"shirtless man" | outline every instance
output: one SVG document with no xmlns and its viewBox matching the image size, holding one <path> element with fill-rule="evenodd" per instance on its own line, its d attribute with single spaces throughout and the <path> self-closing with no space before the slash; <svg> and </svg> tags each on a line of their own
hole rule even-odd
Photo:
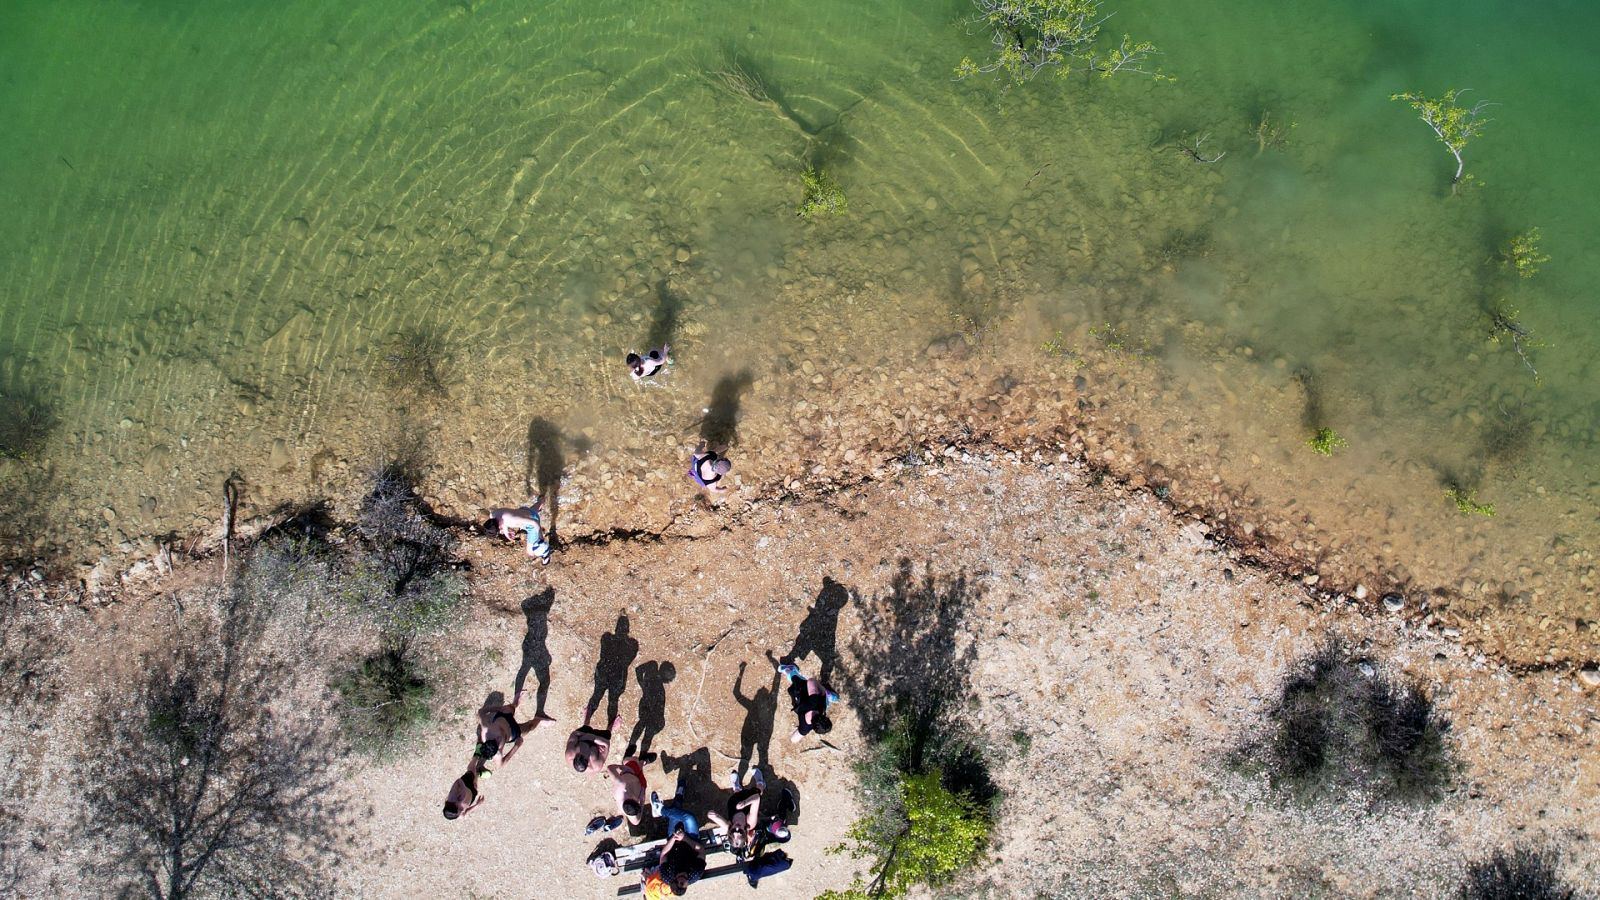
<svg viewBox="0 0 1600 900">
<path fill-rule="evenodd" d="M 525 722 L 517 722 L 514 716 L 516 708 L 527 694 L 525 689 L 518 692 L 511 703 L 494 707 L 485 707 L 479 711 L 478 742 L 477 754 L 484 764 L 497 760 L 502 765 L 508 762 L 523 744 L 525 732 L 531 732 L 543 723 L 556 721 L 551 717 L 542 713 Z"/>
<path fill-rule="evenodd" d="M 599 767 L 603 770 L 609 751 L 610 742 L 613 732 L 620 727 L 621 719 L 620 715 L 613 719 L 608 729 L 602 731 L 589 727 L 589 722 L 596 710 L 593 706 L 585 711 L 584 724 L 570 734 L 566 748 L 565 756 L 575 772 L 582 774 L 588 771 L 593 766 Z"/>
<path fill-rule="evenodd" d="M 539 517 L 540 504 L 537 500 L 528 506 L 513 508 L 496 508 L 491 510 L 487 526 L 497 531 L 505 539 L 511 541 L 518 540 L 519 534 L 525 537 L 527 554 L 540 560 L 543 565 L 549 565 L 553 550 Z"/>
</svg>

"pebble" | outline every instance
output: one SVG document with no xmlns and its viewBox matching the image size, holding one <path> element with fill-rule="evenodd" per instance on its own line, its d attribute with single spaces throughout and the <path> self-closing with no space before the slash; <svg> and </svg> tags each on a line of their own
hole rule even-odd
<svg viewBox="0 0 1600 900">
<path fill-rule="evenodd" d="M 1385 609 L 1391 612 L 1398 612 L 1404 608 L 1404 601 L 1402 595 L 1390 593 L 1384 596 L 1382 601 Z"/>
<path fill-rule="evenodd" d="M 1578 672 L 1578 680 L 1584 685 L 1590 687 L 1600 687 L 1600 669 L 1592 666 L 1583 669 Z"/>
<path fill-rule="evenodd" d="M 1355 587 L 1353 593 L 1354 597 L 1358 600 L 1363 600 L 1367 598 L 1369 592 L 1365 585 L 1358 583 Z"/>
</svg>

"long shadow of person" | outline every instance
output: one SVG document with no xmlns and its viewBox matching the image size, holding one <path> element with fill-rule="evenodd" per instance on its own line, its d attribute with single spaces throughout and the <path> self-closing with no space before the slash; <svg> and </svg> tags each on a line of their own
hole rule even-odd
<svg viewBox="0 0 1600 900">
<path fill-rule="evenodd" d="M 772 684 L 757 689 L 751 697 L 747 698 L 742 695 L 742 681 L 747 665 L 741 661 L 733 690 L 734 699 L 745 711 L 745 717 L 741 729 L 741 745 L 738 771 L 741 779 L 751 765 L 770 771 L 769 746 L 773 735 L 776 710 L 776 699 L 781 677 L 774 666 Z"/>
<path fill-rule="evenodd" d="M 676 333 L 679 314 L 685 302 L 684 297 L 672 291 L 667 281 L 663 278 L 656 286 L 657 302 L 647 335 L 646 344 L 647 349 L 659 348 L 669 343 Z"/>
<path fill-rule="evenodd" d="M 823 682 L 828 683 L 837 659 L 837 633 L 839 614 L 854 596 L 852 591 L 830 577 L 824 576 L 822 586 L 800 627 L 795 641 L 782 661 L 796 663 L 809 654 L 815 654 L 820 666 L 819 676 Z"/>
<path fill-rule="evenodd" d="M 530 422 L 527 432 L 527 444 L 525 476 L 525 490 L 530 497 L 536 497 L 541 507 L 545 528 L 553 540 L 555 534 L 559 503 L 559 487 L 566 463 L 563 451 L 563 435 L 559 428 L 548 420 L 536 417 Z"/>
<path fill-rule="evenodd" d="M 663 752 L 662 757 L 663 771 L 668 774 L 677 773 L 676 786 L 663 784 L 660 794 L 663 800 L 671 798 L 677 786 L 682 786 L 684 793 L 682 808 L 697 812 L 697 817 L 704 818 L 700 814 L 711 808 L 721 792 L 712 780 L 709 748 L 701 747 L 686 755 L 674 757 Z"/>
<path fill-rule="evenodd" d="M 736 374 L 723 376 L 716 384 L 705 415 L 700 424 L 701 438 L 709 447 L 720 450 L 733 446 L 737 440 L 737 429 L 741 394 L 749 388 L 754 379 L 748 370 L 743 370 Z"/>
<path fill-rule="evenodd" d="M 635 668 L 635 676 L 641 692 L 638 710 L 638 718 L 630 737 L 626 756 L 644 759 L 650 752 L 650 743 L 665 727 L 666 685 L 674 680 L 676 675 L 675 666 L 669 661 L 650 661 Z"/>
<path fill-rule="evenodd" d="M 613 632 L 602 635 L 599 656 L 594 673 L 594 689 L 586 708 L 586 720 L 597 709 L 602 698 L 608 696 L 606 722 L 610 723 L 617 718 L 621 696 L 626 690 L 630 668 L 638 653 L 640 643 L 630 635 L 630 624 L 627 616 L 623 613 L 618 618 Z"/>
<path fill-rule="evenodd" d="M 541 592 L 524 600 L 521 606 L 527 621 L 527 628 L 522 644 L 522 657 L 514 686 L 515 693 L 521 691 L 531 671 L 537 683 L 535 715 L 543 713 L 548 693 L 550 678 L 551 655 L 547 645 L 548 631 L 548 618 L 555 598 L 554 589 L 547 588 Z"/>
</svg>

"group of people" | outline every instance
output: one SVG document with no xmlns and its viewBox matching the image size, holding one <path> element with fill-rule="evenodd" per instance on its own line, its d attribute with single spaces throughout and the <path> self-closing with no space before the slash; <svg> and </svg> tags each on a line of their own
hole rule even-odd
<svg viewBox="0 0 1600 900">
<path fill-rule="evenodd" d="M 745 779 L 736 765 L 728 776 L 731 793 L 721 811 L 709 810 L 703 816 L 710 825 L 710 836 L 703 835 L 701 817 L 687 807 L 681 773 L 674 795 L 664 800 L 650 785 L 645 767 L 660 758 L 653 752 L 636 755 L 631 745 L 620 762 L 608 765 L 613 735 L 622 725 L 618 715 L 602 730 L 589 724 L 598 710 L 593 705 L 585 711 L 583 723 L 569 734 L 563 753 L 568 764 L 579 775 L 598 773 L 610 781 L 615 813 L 598 815 L 587 824 L 585 834 L 611 831 L 626 825 L 645 833 L 654 819 L 663 823 L 666 839 L 642 874 L 642 889 L 648 900 L 681 895 L 706 873 L 706 853 L 709 848 L 727 849 L 740 864 L 752 887 L 762 878 L 786 870 L 791 862 L 782 849 L 769 851 L 768 845 L 788 842 L 790 821 L 797 808 L 796 794 L 785 787 L 770 815 L 762 814 L 767 779 L 759 767 L 750 769 Z M 509 704 L 487 705 L 478 712 L 477 740 L 467 770 L 451 785 L 443 805 L 443 817 L 452 821 L 477 809 L 484 801 L 482 783 L 516 756 L 528 734 L 555 720 L 541 712 L 522 722 L 515 714 L 528 691 L 520 690 Z M 811 734 L 824 735 L 832 730 L 828 709 L 840 697 L 819 678 L 805 676 L 792 661 L 779 664 L 797 721 L 791 743 Z M 598 853 L 590 862 L 598 874 L 616 874 L 613 854 Z"/>
<path fill-rule="evenodd" d="M 583 724 L 569 734 L 564 755 L 575 774 L 598 773 L 610 780 L 616 812 L 593 817 L 584 833 L 610 832 L 623 826 L 648 830 L 650 821 L 660 820 L 667 836 L 642 876 L 642 889 L 648 900 L 681 895 L 705 874 L 707 848 L 727 849 L 743 866 L 743 872 L 753 887 L 761 878 L 787 869 L 791 862 L 782 850 L 766 851 L 767 845 L 789 840 L 789 822 L 798 807 L 794 792 L 784 788 L 771 814 L 763 818 L 762 803 L 766 788 L 765 775 L 757 766 L 743 779 L 738 766 L 730 774 L 730 795 L 723 810 L 705 812 L 711 835 L 702 835 L 700 817 L 686 807 L 682 774 L 672 797 L 664 800 L 650 788 L 645 768 L 659 757 L 655 752 L 636 755 L 631 745 L 619 763 L 608 764 L 613 733 L 622 725 L 617 716 L 603 730 L 590 726 L 597 709 L 591 705 L 585 712 Z M 451 785 L 442 811 L 448 821 L 472 812 L 483 803 L 482 784 L 515 755 L 530 732 L 555 720 L 539 711 L 530 720 L 518 722 L 515 712 L 527 693 L 521 689 L 510 703 L 480 709 L 475 750 L 465 772 Z M 798 723 L 790 741 L 799 742 L 810 734 L 827 735 L 833 726 L 827 709 L 840 698 L 821 679 L 805 677 L 792 660 L 779 664 Z M 523 541 L 527 555 L 548 566 L 553 552 L 551 535 L 540 519 L 541 501 L 535 500 L 526 506 L 493 508 L 485 528 L 509 541 Z M 690 456 L 690 480 L 707 491 L 724 492 L 732 462 L 702 441 Z M 665 370 L 671 361 L 669 346 L 643 354 L 629 353 L 626 360 L 632 379 L 642 383 Z M 598 853 L 589 861 L 597 873 L 610 875 L 619 870 L 612 853 Z"/>
</svg>

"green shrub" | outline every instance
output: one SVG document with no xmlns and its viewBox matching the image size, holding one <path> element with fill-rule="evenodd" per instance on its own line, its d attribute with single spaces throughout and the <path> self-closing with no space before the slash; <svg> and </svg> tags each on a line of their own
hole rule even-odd
<svg viewBox="0 0 1600 900">
<path fill-rule="evenodd" d="M 1458 893 L 1462 900 L 1570 900 L 1577 896 L 1576 890 L 1565 883 L 1558 874 L 1559 854 L 1552 850 L 1518 847 L 1508 853 L 1498 849 L 1487 859 L 1468 865 L 1466 878 Z"/>
<path fill-rule="evenodd" d="M 1470 489 L 1457 485 L 1450 485 L 1444 489 L 1443 493 L 1455 506 L 1459 512 L 1468 515 L 1481 515 L 1487 517 L 1495 516 L 1495 508 L 1493 504 L 1485 504 L 1477 502 L 1475 489 Z"/>
<path fill-rule="evenodd" d="M 382 757 L 391 755 L 431 721 L 433 688 L 408 648 L 402 645 L 392 644 L 362 660 L 335 680 L 334 685 L 346 706 L 346 732 L 352 745 L 358 750 Z"/>
<path fill-rule="evenodd" d="M 1351 660 L 1340 643 L 1331 640 L 1301 662 L 1285 681 L 1278 701 L 1270 713 L 1272 728 L 1259 753 L 1274 787 L 1304 801 L 1363 789 L 1376 796 L 1408 801 L 1436 800 L 1457 769 L 1446 736 L 1449 724 L 1438 716 L 1428 695 L 1415 683 L 1393 681 L 1374 668 Z"/>
<path fill-rule="evenodd" d="M 844 214 L 848 209 L 847 201 L 842 191 L 834 180 L 825 172 L 818 168 L 811 168 L 802 173 L 803 197 L 796 215 L 809 222 L 819 215 L 835 215 Z"/>
<path fill-rule="evenodd" d="M 853 858 L 873 860 L 866 876 L 859 876 L 848 890 L 824 892 L 817 900 L 865 900 L 869 898 L 896 898 L 906 896 L 916 885 L 938 887 L 983 857 L 989 842 L 991 823 L 987 812 L 969 796 L 946 787 L 942 771 L 934 770 L 919 775 L 902 774 L 898 781 L 893 803 L 883 805 L 850 827 L 845 842 L 832 852 L 849 852 Z"/>
</svg>

